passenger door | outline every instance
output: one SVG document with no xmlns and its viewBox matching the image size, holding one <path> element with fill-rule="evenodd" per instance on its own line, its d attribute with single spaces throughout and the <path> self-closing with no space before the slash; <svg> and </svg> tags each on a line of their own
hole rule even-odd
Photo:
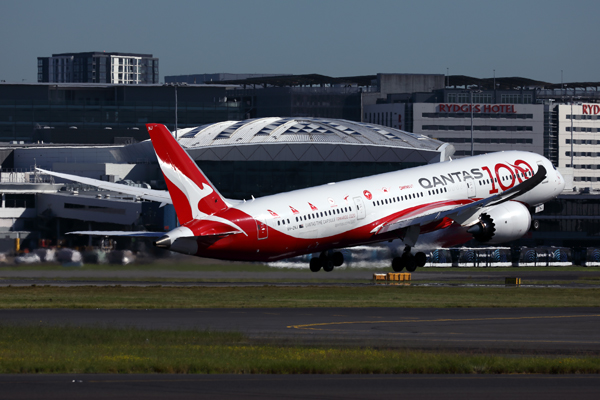
<svg viewBox="0 0 600 400">
<path fill-rule="evenodd" d="M 259 218 L 261 219 L 256 219 L 257 228 L 258 240 L 268 239 L 268 227 L 264 218 Z"/>
<path fill-rule="evenodd" d="M 354 199 L 353 197 L 356 206 L 357 212 L 357 218 L 358 220 L 363 219 L 366 217 L 366 212 L 364 204 L 361 197 L 355 197 Z"/>
<path fill-rule="evenodd" d="M 465 182 L 467 186 L 467 190 L 468 198 L 473 198 L 477 195 L 476 194 L 474 179 L 471 177 L 469 176 L 465 178 Z"/>
</svg>

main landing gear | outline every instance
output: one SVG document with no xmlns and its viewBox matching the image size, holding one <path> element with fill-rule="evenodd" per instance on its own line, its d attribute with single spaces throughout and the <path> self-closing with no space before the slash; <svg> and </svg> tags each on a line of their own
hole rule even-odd
<svg viewBox="0 0 600 400">
<path fill-rule="evenodd" d="M 319 257 L 315 257 L 311 258 L 310 263 L 310 270 L 313 272 L 318 272 L 322 267 L 324 271 L 329 272 L 333 271 L 334 267 L 340 266 L 343 264 L 344 260 L 343 254 L 340 252 L 333 252 L 322 252 Z"/>
<path fill-rule="evenodd" d="M 418 252 L 414 255 L 411 254 L 411 246 L 406 246 L 403 253 L 400 257 L 394 257 L 392 261 L 392 269 L 396 272 L 401 272 L 405 267 L 408 272 L 414 272 L 417 267 L 423 267 L 426 262 L 426 255 L 422 252 Z"/>
</svg>

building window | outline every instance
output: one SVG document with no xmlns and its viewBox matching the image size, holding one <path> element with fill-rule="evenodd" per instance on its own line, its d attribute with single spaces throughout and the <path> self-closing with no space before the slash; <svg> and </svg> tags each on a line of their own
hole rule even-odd
<svg viewBox="0 0 600 400">
<path fill-rule="evenodd" d="M 35 195 L 31 194 L 5 194 L 5 207 L 10 208 L 35 208 Z"/>
<path fill-rule="evenodd" d="M 474 93 L 473 96 L 473 103 L 479 103 L 477 104 L 486 103 L 492 103 L 492 96 L 491 94 L 479 93 Z"/>
<path fill-rule="evenodd" d="M 510 104 L 518 104 L 521 102 L 521 98 L 520 94 L 502 94 L 501 97 L 501 103 Z"/>
</svg>

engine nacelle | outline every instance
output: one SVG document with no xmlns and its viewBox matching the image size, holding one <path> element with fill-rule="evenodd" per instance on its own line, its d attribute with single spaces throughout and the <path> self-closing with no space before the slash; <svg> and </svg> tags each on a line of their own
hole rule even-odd
<svg viewBox="0 0 600 400">
<path fill-rule="evenodd" d="M 518 239 L 524 235 L 529 230 L 531 223 L 531 215 L 527 207 L 520 203 L 512 201 L 509 201 L 493 207 L 480 214 L 478 222 L 467 230 L 478 241 L 491 244 L 503 243 Z"/>
</svg>

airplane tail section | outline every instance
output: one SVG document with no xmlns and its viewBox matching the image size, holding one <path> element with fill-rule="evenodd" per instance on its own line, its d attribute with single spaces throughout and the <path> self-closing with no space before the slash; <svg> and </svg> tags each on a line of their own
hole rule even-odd
<svg viewBox="0 0 600 400">
<path fill-rule="evenodd" d="M 187 153 L 177 142 L 168 129 L 163 124 L 147 124 L 147 128 L 164 177 L 180 223 L 184 224 L 192 220 L 211 215 L 228 208 L 224 199 Z"/>
</svg>

